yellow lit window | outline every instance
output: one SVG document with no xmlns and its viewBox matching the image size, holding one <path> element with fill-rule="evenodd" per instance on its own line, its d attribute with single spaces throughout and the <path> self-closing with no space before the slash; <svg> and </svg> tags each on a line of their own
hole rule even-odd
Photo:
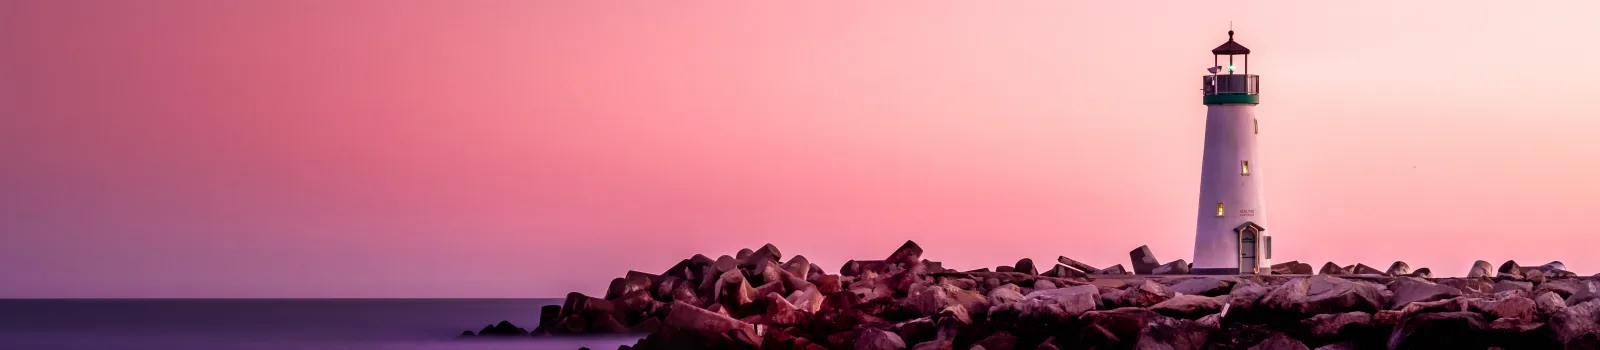
<svg viewBox="0 0 1600 350">
<path fill-rule="evenodd" d="M 1248 161 L 1242 161 L 1241 164 L 1241 175 L 1249 176 L 1250 172 Z"/>
<path fill-rule="evenodd" d="M 1220 217 L 1224 216 L 1224 205 L 1222 202 L 1218 202 L 1220 203 L 1217 203 L 1217 208 L 1216 217 Z"/>
</svg>

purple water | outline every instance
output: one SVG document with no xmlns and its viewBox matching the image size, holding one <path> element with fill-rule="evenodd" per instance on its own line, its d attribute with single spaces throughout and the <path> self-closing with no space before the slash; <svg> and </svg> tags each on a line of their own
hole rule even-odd
<svg viewBox="0 0 1600 350">
<path fill-rule="evenodd" d="M 466 329 L 475 331 L 504 319 L 529 330 L 536 326 L 540 306 L 560 303 L 561 299 L 94 299 L 0 299 L 0 349 L 74 350 L 157 349 L 171 350 L 258 349 L 399 349 L 414 350 L 577 349 L 584 346 L 597 350 L 616 349 L 619 345 L 636 343 L 638 337 L 528 338 L 465 341 L 452 339 Z"/>
</svg>

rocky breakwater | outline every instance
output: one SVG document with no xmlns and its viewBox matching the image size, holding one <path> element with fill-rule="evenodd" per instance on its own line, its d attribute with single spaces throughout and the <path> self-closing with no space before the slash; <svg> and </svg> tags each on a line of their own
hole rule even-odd
<svg viewBox="0 0 1600 350">
<path fill-rule="evenodd" d="M 542 309 L 540 326 L 529 332 L 505 322 L 462 337 L 636 333 L 647 334 L 630 349 L 1419 349 L 1594 349 L 1600 342 L 1600 281 L 1566 272 L 1559 262 L 1526 269 L 1510 261 L 1496 273 L 1479 271 L 1488 263 L 1475 264 L 1469 278 L 1431 278 L 1397 262 L 1384 272 L 1362 265 L 1347 269 L 1330 263 L 1324 274 L 1309 275 L 1310 264 L 1292 263 L 1280 269 L 1295 275 L 1202 276 L 1129 274 L 1120 265 L 1101 269 L 1064 257 L 1042 274 L 1031 258 L 991 269 L 956 271 L 922 258 L 922 248 L 909 241 L 883 259 L 846 262 L 835 275 L 797 255 L 786 260 L 774 245 L 713 259 L 697 254 L 656 275 L 633 271 L 613 281 L 603 298 L 571 293 L 563 304 Z M 1135 270 L 1169 272 L 1187 265 L 1180 261 L 1158 266 L 1146 247 L 1131 253 Z"/>
</svg>

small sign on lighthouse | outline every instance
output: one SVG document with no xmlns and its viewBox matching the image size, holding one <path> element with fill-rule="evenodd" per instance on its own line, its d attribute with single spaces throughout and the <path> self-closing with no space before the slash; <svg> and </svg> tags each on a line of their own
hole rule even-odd
<svg viewBox="0 0 1600 350">
<path fill-rule="evenodd" d="M 1202 101 L 1207 107 L 1205 134 L 1192 274 L 1244 274 L 1265 273 L 1270 265 L 1271 238 L 1267 233 L 1262 181 L 1263 163 L 1257 156 L 1259 125 L 1253 109 L 1259 102 L 1259 76 L 1249 73 L 1248 59 L 1250 50 L 1234 40 L 1234 32 L 1230 30 L 1226 42 L 1212 50 L 1214 65 L 1202 79 Z"/>
</svg>

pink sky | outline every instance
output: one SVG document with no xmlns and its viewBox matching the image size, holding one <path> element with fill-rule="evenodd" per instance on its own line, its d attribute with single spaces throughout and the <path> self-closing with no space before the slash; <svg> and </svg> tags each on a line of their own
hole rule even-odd
<svg viewBox="0 0 1600 350">
<path fill-rule="evenodd" d="M 1205 108 L 1198 93 L 1200 78 L 1232 20 L 1239 41 L 1254 50 L 1251 73 L 1262 74 L 1261 159 L 1252 161 L 1266 182 L 1276 260 L 1385 266 L 1398 258 L 1443 275 L 1462 275 L 1476 259 L 1537 264 L 1559 259 L 1583 275 L 1600 271 L 1600 53 L 1599 2 L 1516 4 L 1492 1 L 1188 2 L 1021 1 L 787 2 L 751 1 L 148 1 L 0 1 L 0 250 L 0 297 L 557 297 L 568 291 L 598 292 L 628 269 L 658 272 L 697 252 L 714 256 L 771 242 L 835 271 L 847 258 L 878 259 L 911 238 L 948 267 L 973 268 L 1067 255 L 1099 266 L 1128 262 L 1127 250 L 1147 243 L 1163 261 L 1191 256 Z"/>
</svg>

